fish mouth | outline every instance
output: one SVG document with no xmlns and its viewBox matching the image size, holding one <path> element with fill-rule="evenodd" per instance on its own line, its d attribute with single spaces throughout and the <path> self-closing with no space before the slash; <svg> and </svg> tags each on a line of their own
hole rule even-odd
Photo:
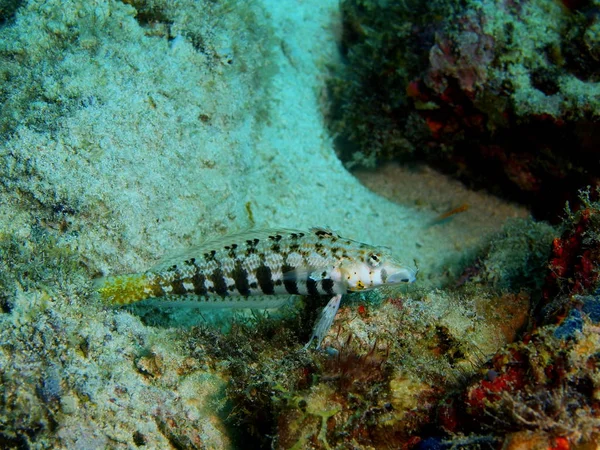
<svg viewBox="0 0 600 450">
<path fill-rule="evenodd" d="M 393 273 L 389 274 L 388 279 L 387 277 L 386 283 L 392 284 L 401 283 L 413 283 L 416 279 L 416 271 L 412 269 L 404 268 L 399 270 L 398 270 Z"/>
</svg>

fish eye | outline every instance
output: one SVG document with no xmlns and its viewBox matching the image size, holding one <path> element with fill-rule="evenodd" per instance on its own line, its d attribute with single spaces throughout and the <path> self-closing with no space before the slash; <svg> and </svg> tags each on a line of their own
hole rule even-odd
<svg viewBox="0 0 600 450">
<path fill-rule="evenodd" d="M 368 257 L 368 262 L 372 267 L 376 267 L 381 263 L 380 258 L 377 254 L 373 253 L 371 253 Z"/>
</svg>

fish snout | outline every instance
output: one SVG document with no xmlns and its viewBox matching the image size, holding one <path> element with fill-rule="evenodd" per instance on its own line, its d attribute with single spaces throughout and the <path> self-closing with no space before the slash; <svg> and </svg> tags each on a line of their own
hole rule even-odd
<svg viewBox="0 0 600 450">
<path fill-rule="evenodd" d="M 390 273 L 387 278 L 386 283 L 392 284 L 407 283 L 411 283 L 415 281 L 417 272 L 416 270 L 409 268 L 399 268 Z"/>
</svg>

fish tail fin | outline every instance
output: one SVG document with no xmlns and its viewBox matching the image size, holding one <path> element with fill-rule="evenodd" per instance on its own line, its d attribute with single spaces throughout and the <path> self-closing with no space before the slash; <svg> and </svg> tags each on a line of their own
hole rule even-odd
<svg viewBox="0 0 600 450">
<path fill-rule="evenodd" d="M 102 300 L 105 304 L 117 306 L 131 304 L 154 296 L 153 287 L 146 273 L 131 274 L 103 277 L 95 280 L 94 288 L 99 293 Z"/>
</svg>

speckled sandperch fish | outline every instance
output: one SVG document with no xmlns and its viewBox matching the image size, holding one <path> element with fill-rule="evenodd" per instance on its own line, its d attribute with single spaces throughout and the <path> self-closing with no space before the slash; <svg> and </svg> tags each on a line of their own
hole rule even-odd
<svg viewBox="0 0 600 450">
<path fill-rule="evenodd" d="M 188 296 L 196 297 L 199 304 L 210 304 L 216 306 L 231 307 L 233 302 L 239 306 L 252 307 L 265 307 L 259 302 L 250 301 L 253 296 L 267 296 L 306 295 L 333 296 L 320 314 L 307 347 L 315 339 L 318 347 L 331 325 L 339 307 L 342 295 L 349 292 L 368 290 L 380 286 L 414 282 L 416 271 L 392 257 L 389 251 L 342 237 L 330 230 L 323 228 L 313 228 L 308 231 L 280 229 L 255 230 L 221 237 L 186 251 L 161 263 L 147 272 L 107 277 L 97 280 L 96 289 L 107 304 L 124 305 L 150 298 L 164 298 L 168 300 L 176 300 Z"/>
</svg>

